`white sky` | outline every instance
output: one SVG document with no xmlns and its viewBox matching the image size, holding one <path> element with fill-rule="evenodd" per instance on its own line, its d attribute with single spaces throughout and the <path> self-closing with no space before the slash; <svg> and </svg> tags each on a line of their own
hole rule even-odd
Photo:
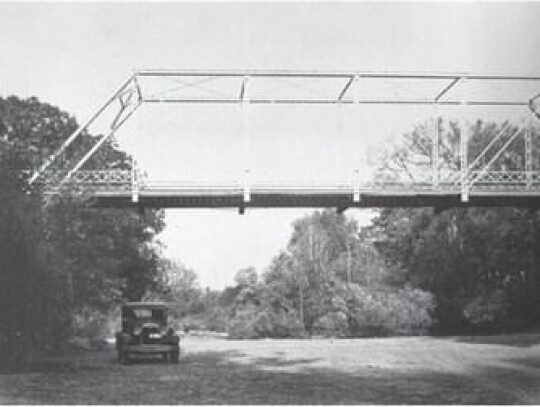
<svg viewBox="0 0 540 407">
<path fill-rule="evenodd" d="M 81 122 L 136 68 L 218 69 L 283 69 L 349 71 L 457 71 L 540 75 L 540 3 L 306 3 L 149 3 L 60 3 L 56 4 L 0 3 L 0 95 L 36 96 L 74 114 Z M 281 112 L 279 120 L 262 112 L 254 112 L 251 122 L 251 164 L 262 178 L 293 179 L 344 179 L 359 163 L 360 151 L 379 144 L 388 136 L 408 127 L 414 112 L 386 117 L 374 110 L 364 113 L 362 121 L 373 120 L 362 129 L 357 129 L 349 114 L 344 120 L 336 110 L 324 120 L 318 112 L 292 111 Z M 252 265 L 262 271 L 279 249 L 285 246 L 291 230 L 290 222 L 310 210 L 249 210 L 242 217 L 234 210 L 167 210 L 167 229 L 160 237 L 168 246 L 168 255 L 177 257 L 198 271 L 202 284 L 218 288 L 232 283 L 232 277 L 239 268 Z M 236 178 L 241 165 L 237 115 L 200 110 L 197 116 L 165 114 L 152 117 L 145 111 L 125 128 L 121 140 L 130 151 L 136 153 L 143 167 L 160 176 L 172 174 L 192 179 Z M 369 212 L 351 211 L 347 213 L 365 221 L 371 216 Z M 152 136 L 143 136 L 151 128 Z M 342 143 L 331 142 L 337 137 Z"/>
</svg>

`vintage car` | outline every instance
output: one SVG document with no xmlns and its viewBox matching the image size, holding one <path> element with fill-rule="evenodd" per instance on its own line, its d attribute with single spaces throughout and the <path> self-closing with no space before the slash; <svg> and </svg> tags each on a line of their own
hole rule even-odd
<svg viewBox="0 0 540 407">
<path fill-rule="evenodd" d="M 165 361 L 168 360 L 174 363 L 178 363 L 180 348 L 180 338 L 175 333 L 173 328 L 167 326 L 167 314 L 168 308 L 166 304 L 153 302 L 131 302 L 122 306 L 121 311 L 121 331 L 116 333 L 116 346 L 119 362 L 123 364 L 128 363 L 131 357 L 136 356 L 153 354 L 154 355 L 161 355 Z"/>
</svg>

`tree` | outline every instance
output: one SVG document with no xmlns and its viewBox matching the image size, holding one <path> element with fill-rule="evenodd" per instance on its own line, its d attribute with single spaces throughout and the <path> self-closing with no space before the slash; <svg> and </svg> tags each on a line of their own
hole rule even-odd
<svg viewBox="0 0 540 407">
<path fill-rule="evenodd" d="M 246 287 L 251 286 L 257 284 L 258 280 L 258 276 L 257 272 L 255 268 L 250 266 L 251 267 L 244 268 L 238 271 L 235 275 L 234 280 L 238 286 Z"/>
<path fill-rule="evenodd" d="M 312 334 L 337 336 L 356 335 L 418 334 L 425 332 L 432 322 L 433 301 L 430 294 L 420 289 L 404 288 L 401 276 L 392 276 L 372 244 L 373 236 L 366 231 L 359 232 L 357 223 L 331 210 L 315 212 L 294 222 L 292 234 L 287 249 L 276 255 L 256 285 L 254 279 L 248 284 L 246 278 L 238 278 L 235 291 L 231 288 L 225 291 L 231 299 L 234 293 L 229 326 L 230 335 L 237 338 L 302 336 L 306 330 Z M 243 277 L 254 273 L 240 273 Z"/>
<path fill-rule="evenodd" d="M 164 226 L 162 211 L 149 211 L 142 220 L 133 211 L 108 209 L 98 210 L 86 207 L 83 200 L 61 195 L 45 207 L 39 186 L 30 191 L 24 181 L 25 175 L 20 171 L 36 169 L 77 127 L 75 119 L 66 113 L 35 98 L 23 99 L 10 97 L 0 100 L 0 163 L 3 169 L 0 174 L 0 182 L 11 185 L 2 189 L 3 209 L 0 233 L 2 238 L 10 241 L 13 228 L 26 230 L 20 254 L 10 259 L 0 259 L 3 264 L 11 264 L 13 271 L 20 267 L 29 271 L 10 274 L 2 288 L 10 292 L 20 293 L 9 305 L 0 309 L 3 318 L 23 319 L 30 325 L 33 320 L 46 321 L 51 328 L 40 331 L 37 349 L 43 349 L 51 343 L 61 343 L 56 337 L 60 326 L 69 328 L 76 315 L 92 309 L 105 313 L 124 298 L 140 299 L 148 288 L 157 281 L 157 253 L 153 238 Z M 88 168 L 129 168 L 129 156 L 113 147 L 113 142 L 105 143 L 88 162 Z M 72 162 L 87 151 L 92 142 L 89 134 L 83 133 L 78 141 L 60 158 L 65 162 Z M 30 303 L 37 318 L 30 317 L 28 312 L 19 311 L 28 308 Z M 38 295 L 33 289 L 41 289 Z M 149 227 L 155 232 L 148 234 Z M 26 289 L 18 290 L 22 285 Z"/>
<path fill-rule="evenodd" d="M 492 208 L 450 209 L 437 214 L 430 208 L 417 209 L 383 209 L 368 232 L 377 237 L 375 245 L 389 266 L 400 273 L 413 285 L 434 293 L 437 302 L 436 315 L 439 330 L 458 332 L 476 326 L 483 329 L 507 329 L 539 320 L 538 307 L 538 257 L 536 249 L 540 243 L 538 232 L 538 214 L 534 211 L 512 208 Z M 429 123 L 418 127 L 404 137 L 394 149 L 386 154 L 380 169 L 380 176 L 395 177 L 398 169 L 410 176 L 431 169 L 431 150 L 433 146 L 427 134 Z M 497 150 L 516 129 L 506 123 L 499 125 L 477 121 L 472 127 L 469 149 L 469 161 L 480 153 L 493 137 L 505 127 L 509 128 L 506 135 L 485 155 L 482 165 L 491 160 Z M 442 169 L 458 169 L 459 129 L 455 123 L 450 123 L 447 129 L 443 129 L 439 120 Z M 492 165 L 493 170 L 523 170 L 523 141 L 518 139 Z"/>
<path fill-rule="evenodd" d="M 158 298 L 171 304 L 174 315 L 178 318 L 182 318 L 190 314 L 196 314 L 204 311 L 204 304 L 202 298 L 202 291 L 199 284 L 197 274 L 191 269 L 185 266 L 181 261 L 162 258 L 159 266 L 162 281 L 160 285 L 160 292 L 156 294 Z"/>
<path fill-rule="evenodd" d="M 5 161 L 0 161 L 0 168 L 0 246 L 0 262 L 2 269 L 0 276 L 0 324 L 3 328 L 0 333 L 0 359 L 3 363 L 3 367 L 14 368 L 23 368 L 32 360 L 35 352 L 54 345 L 55 340 L 61 341 L 66 335 L 66 325 L 60 324 L 67 319 L 68 315 L 62 305 L 67 299 L 67 291 L 62 285 L 66 283 L 54 266 L 55 262 L 42 264 L 47 246 L 43 241 L 44 236 L 42 232 L 39 206 L 33 198 L 21 191 L 21 186 L 16 174 L 7 167 Z"/>
</svg>

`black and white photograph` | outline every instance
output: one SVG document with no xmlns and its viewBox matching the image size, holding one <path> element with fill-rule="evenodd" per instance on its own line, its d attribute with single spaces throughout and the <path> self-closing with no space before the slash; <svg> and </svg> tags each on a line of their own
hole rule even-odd
<svg viewBox="0 0 540 407">
<path fill-rule="evenodd" d="M 0 1 L 0 405 L 540 405 L 540 55 L 540 2 L 510 1 L 33 1 Z"/>
</svg>

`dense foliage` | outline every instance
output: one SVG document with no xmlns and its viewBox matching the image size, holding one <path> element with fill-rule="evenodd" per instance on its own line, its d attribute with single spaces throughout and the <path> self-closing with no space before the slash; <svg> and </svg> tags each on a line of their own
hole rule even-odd
<svg viewBox="0 0 540 407">
<path fill-rule="evenodd" d="M 162 211 L 149 211 L 143 219 L 135 211 L 104 209 L 98 210 L 86 207 L 83 200 L 62 195 L 46 204 L 38 188 L 29 193 L 26 183 L 22 180 L 21 171 L 38 167 L 50 153 L 56 149 L 77 126 L 74 118 L 54 107 L 33 98 L 23 100 L 15 97 L 0 100 L 0 240 L 0 280 L 0 360 L 5 363 L 18 366 L 31 359 L 32 355 L 48 349 L 60 348 L 80 330 L 93 331 L 89 326 L 101 321 L 114 306 L 124 299 L 139 300 L 158 283 L 158 268 L 159 248 L 154 242 L 154 235 L 164 227 Z M 104 144 L 87 164 L 91 168 L 129 168 L 129 157 L 109 143 Z M 67 152 L 63 160 L 71 161 L 91 144 L 90 135 L 84 133 L 80 141 L 74 144 L 75 151 Z"/>
<path fill-rule="evenodd" d="M 365 230 L 383 256 L 389 269 L 404 275 L 409 283 L 434 294 L 436 301 L 436 330 L 443 332 L 487 331 L 504 331 L 527 328 L 540 323 L 540 277 L 539 260 L 540 234 L 540 216 L 536 208 L 484 208 L 450 209 L 435 212 L 432 208 L 412 209 L 382 209 L 371 227 Z M 430 171 L 432 144 L 427 131 L 429 123 L 402 137 L 400 144 L 386 155 L 381 171 L 390 176 L 400 169 L 410 174 L 416 174 L 420 171 Z M 469 161 L 473 158 L 502 130 L 503 136 L 489 151 L 482 163 L 488 162 L 516 129 L 505 122 L 502 127 L 477 121 L 470 130 Z M 450 123 L 446 129 L 438 122 L 441 139 L 441 168 L 458 169 L 459 131 L 456 123 Z M 491 170 L 524 170 L 524 142 L 522 137 L 516 139 L 493 163 Z M 533 128 L 534 168 L 539 168 L 540 158 L 537 152 L 538 132 Z"/>
<path fill-rule="evenodd" d="M 356 222 L 332 210 L 324 210 L 294 221 L 292 235 L 286 249 L 277 254 L 261 276 L 251 267 L 239 270 L 234 279 L 235 285 L 227 288 L 220 293 L 201 293 L 201 298 L 213 297 L 215 301 L 206 301 L 201 310 L 203 317 L 198 320 L 199 324 L 210 329 L 227 330 L 231 338 L 334 336 L 408 335 L 425 333 L 432 323 L 433 297 L 429 292 L 404 284 L 401 276 L 389 272 L 378 253 L 368 241 L 362 238 Z"/>
<path fill-rule="evenodd" d="M 360 229 L 355 221 L 333 210 L 316 211 L 294 222 L 289 242 L 261 274 L 251 267 L 238 270 L 232 286 L 220 291 L 200 288 L 196 273 L 177 260 L 164 259 L 157 235 L 164 227 L 163 211 L 147 211 L 144 217 L 132 210 L 95 209 L 85 206 L 84 199 L 63 194 L 46 203 L 39 186 L 30 191 L 19 170 L 36 168 L 78 126 L 72 116 L 34 98 L 24 100 L 13 97 L 0 100 L 0 327 L 0 360 L 12 366 L 22 366 L 42 351 L 63 349 L 75 336 L 100 336 L 107 328 L 111 313 L 122 300 L 162 300 L 171 304 L 178 327 L 227 331 L 232 338 L 252 338 L 271 337 L 416 335 L 431 332 L 504 331 L 540 326 L 540 214 L 533 208 L 472 208 L 468 209 L 426 208 L 381 209 L 370 225 Z M 416 127 L 384 155 L 378 175 L 393 180 L 405 174 L 410 180 L 431 170 L 433 143 L 428 130 L 436 127 L 440 135 L 441 169 L 459 170 L 459 127 L 439 120 Z M 86 165 L 91 168 L 129 168 L 130 158 L 107 141 Z M 477 121 L 472 127 L 469 145 L 469 160 L 476 156 L 502 127 Z M 500 171 L 524 169 L 522 140 L 516 139 L 491 167 Z M 62 158 L 64 164 L 80 156 L 91 143 L 91 135 L 85 133 Z M 482 162 L 488 162 L 507 139 L 507 135 L 494 144 Z M 540 166 L 540 156 L 536 153 L 534 167 Z M 503 123 L 509 135 L 514 127 Z"/>
<path fill-rule="evenodd" d="M 431 332 L 450 333 L 511 331 L 540 325 L 540 216 L 536 208 L 479 208 L 459 209 L 437 208 L 381 209 L 370 225 L 359 230 L 356 223 L 328 209 L 295 221 L 288 247 L 277 255 L 260 277 L 252 268 L 240 270 L 235 279 L 235 285 L 224 290 L 212 310 L 219 309 L 217 326 L 226 327 L 231 337 L 242 338 L 323 335 L 343 336 L 406 335 Z M 456 122 L 445 123 L 439 119 L 424 123 L 406 134 L 383 155 L 378 176 L 393 180 L 422 180 L 432 169 L 432 130 L 439 131 L 440 171 L 459 169 L 460 129 Z M 470 163 L 501 132 L 502 136 L 492 144 L 478 165 L 483 165 L 495 158 L 490 169 L 501 171 L 524 170 L 524 140 L 518 137 L 496 158 L 497 152 L 507 141 L 516 128 L 507 122 L 500 125 L 478 121 L 471 126 L 468 150 Z M 534 168 L 539 168 L 538 131 L 533 129 Z"/>
</svg>

